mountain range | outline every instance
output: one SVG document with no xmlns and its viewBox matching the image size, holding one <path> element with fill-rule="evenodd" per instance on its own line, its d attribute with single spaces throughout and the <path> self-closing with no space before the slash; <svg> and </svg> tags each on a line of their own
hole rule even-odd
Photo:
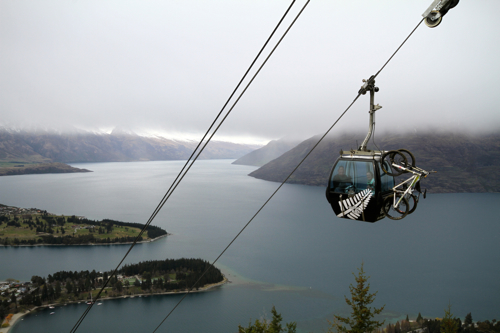
<svg viewBox="0 0 500 333">
<path fill-rule="evenodd" d="M 1 175 L 7 175 L 29 173 L 88 172 L 88 170 L 72 168 L 62 163 L 146 161 L 159 160 L 179 160 L 188 158 L 196 146 L 198 142 L 172 140 L 157 136 L 142 136 L 117 129 L 108 134 L 79 131 L 68 133 L 58 133 L 46 130 L 29 131 L 0 128 L 0 159 Z M 417 166 L 428 171 L 437 171 L 422 181 L 422 186 L 435 193 L 472 192 L 500 192 L 500 134 L 469 134 L 450 132 L 414 132 L 405 134 L 391 134 L 377 135 L 376 142 L 370 140 L 369 149 L 383 150 L 408 149 L 414 154 Z M 318 141 L 319 137 L 315 136 L 301 142 L 285 139 L 272 141 L 263 147 L 253 145 L 211 141 L 199 158 L 206 159 L 237 159 L 234 163 L 261 167 L 248 175 L 256 178 L 277 182 L 283 181 Z M 338 157 L 341 150 L 355 149 L 364 138 L 364 133 L 348 133 L 324 139 L 287 181 L 291 183 L 318 186 L 326 186 L 330 170 Z"/>
<path fill-rule="evenodd" d="M 500 192 L 500 134 L 483 134 L 479 135 L 450 133 L 424 133 L 414 132 L 410 134 L 392 134 L 378 135 L 376 139 L 376 147 L 371 140 L 371 149 L 383 150 L 408 149 L 414 154 L 417 166 L 428 171 L 437 170 L 422 181 L 422 187 L 434 193 L 479 192 Z M 326 186 L 330 171 L 339 155 L 340 150 L 348 151 L 356 148 L 364 138 L 364 134 L 344 134 L 334 137 L 328 137 L 322 141 L 290 178 L 288 183 L 302 184 L 318 186 Z M 316 136 L 306 140 L 249 174 L 253 177 L 274 182 L 282 182 L 306 155 L 317 142 L 320 137 Z M 266 147 L 260 149 L 265 152 Z"/>
<path fill-rule="evenodd" d="M 75 172 L 74 168 L 63 167 L 62 163 L 109 162 L 143 161 L 164 160 L 179 160 L 188 159 L 198 142 L 174 140 L 158 136 L 143 136 L 117 129 L 108 134 L 104 133 L 96 133 L 79 130 L 65 133 L 61 133 L 49 130 L 16 130 L 5 128 L 0 128 L 0 166 L 7 170 L 2 174 L 43 173 L 64 172 Z M 256 145 L 242 144 L 218 141 L 211 141 L 200 156 L 200 159 L 236 159 L 260 147 Z M 29 168 L 29 165 L 43 163 L 43 167 Z"/>
</svg>

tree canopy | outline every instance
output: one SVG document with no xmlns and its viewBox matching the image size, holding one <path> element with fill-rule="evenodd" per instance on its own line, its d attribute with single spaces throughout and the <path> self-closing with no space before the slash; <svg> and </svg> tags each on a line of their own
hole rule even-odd
<svg viewBox="0 0 500 333">
<path fill-rule="evenodd" d="M 273 316 L 272 320 L 268 321 L 264 319 L 262 320 L 256 320 L 253 326 L 250 322 L 249 327 L 245 328 L 240 325 L 238 327 L 238 333 L 296 333 L 296 323 L 294 322 L 289 323 L 285 324 L 286 331 L 281 324 L 282 317 L 276 310 L 274 306 L 271 311 Z"/>
</svg>

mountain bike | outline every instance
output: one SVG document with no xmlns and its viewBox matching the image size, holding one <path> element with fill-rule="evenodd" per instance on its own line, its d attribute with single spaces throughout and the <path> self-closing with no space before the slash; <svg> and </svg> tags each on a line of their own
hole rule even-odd
<svg viewBox="0 0 500 333">
<path fill-rule="evenodd" d="M 429 172 L 415 166 L 415 159 L 412 153 L 405 149 L 387 151 L 382 156 L 382 160 L 388 163 L 381 163 L 382 170 L 387 174 L 391 176 L 398 176 L 404 173 L 412 173 L 412 176 L 393 187 L 393 194 L 389 196 L 384 200 L 383 209 L 386 216 L 394 220 L 399 220 L 414 212 L 422 192 L 420 186 L 420 179 L 428 176 L 433 171 Z M 426 196 L 426 189 L 423 193 L 424 199 Z M 391 169 L 386 167 L 391 165 Z M 413 193 L 418 191 L 418 195 Z"/>
</svg>

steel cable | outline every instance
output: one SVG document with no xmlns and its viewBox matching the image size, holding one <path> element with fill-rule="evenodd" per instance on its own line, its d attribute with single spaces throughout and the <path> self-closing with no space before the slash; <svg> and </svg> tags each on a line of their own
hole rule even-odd
<svg viewBox="0 0 500 333">
<path fill-rule="evenodd" d="M 103 291 L 106 287 L 113 276 L 115 276 L 118 269 L 136 244 L 139 239 L 143 234 L 159 212 L 178 185 L 205 148 L 239 100 L 260 71 L 271 55 L 288 32 L 302 11 L 298 15 L 283 35 L 277 44 L 273 49 L 245 89 L 240 95 L 236 101 L 209 138 L 205 143 L 201 149 L 199 149 L 201 145 L 204 141 L 230 101 L 233 97 L 252 68 L 268 44 L 296 1 L 297 0 L 293 0 L 264 44 L 239 82 L 204 135 L 178 174 L 146 223 L 120 262 L 106 281 L 96 296 L 95 301 L 91 302 L 70 332 L 72 333 L 76 331 L 83 321 Z M 191 158 L 197 153 L 196 157 L 193 159 Z M 192 163 L 187 167 L 190 162 Z"/>
<path fill-rule="evenodd" d="M 215 264 L 220 258 L 229 248 L 255 218 L 264 208 L 281 188 L 317 147 L 331 131 L 357 100 L 362 95 L 358 91 L 358 94 L 351 103 L 345 110 L 328 129 L 320 138 L 298 164 L 282 182 L 251 218 L 231 241 L 205 271 L 200 276 L 197 281 L 193 284 L 179 301 L 172 309 L 155 329 L 152 333 L 155 333 L 159 328 L 195 287 L 198 283 L 209 270 L 213 268 Z M 377 73 L 375 77 L 379 74 L 399 50 L 418 27 L 423 20 L 422 19 L 403 42 L 391 56 Z M 306 4 L 302 10 L 307 6 L 307 2 Z"/>
<path fill-rule="evenodd" d="M 255 74 L 211 135 L 205 143 L 184 173 L 182 174 L 189 162 L 188 160 L 151 216 L 149 220 L 114 271 L 110 276 L 96 297 L 96 301 L 112 277 L 121 265 L 147 227 L 158 213 L 181 181 L 220 127 L 230 113 L 246 91 L 257 75 L 299 17 L 311 0 L 308 0 L 296 17 L 293 21 Z M 232 240 L 206 270 L 202 274 L 198 279 L 188 290 L 185 294 L 155 329 L 152 333 L 155 333 L 159 328 L 187 296 L 201 279 L 215 264 L 226 251 L 269 202 L 288 180 L 324 139 L 358 99 L 362 93 L 358 93 L 352 102 L 330 127 L 320 138 L 298 164 L 282 182 L 278 187 Z M 191 159 L 206 137 L 227 105 L 255 62 L 290 9 L 295 1 L 294 0 L 261 50 L 258 55 L 254 60 L 235 90 L 233 92 L 200 142 L 190 157 Z M 373 77 L 374 80 L 392 59 L 401 48 L 421 24 L 423 20 L 423 18 Z M 91 303 L 77 323 L 73 328 L 71 332 L 75 332 L 92 307 L 94 303 Z"/>
</svg>

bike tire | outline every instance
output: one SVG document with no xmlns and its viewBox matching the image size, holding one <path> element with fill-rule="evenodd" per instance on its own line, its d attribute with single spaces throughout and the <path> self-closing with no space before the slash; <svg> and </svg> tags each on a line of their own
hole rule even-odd
<svg viewBox="0 0 500 333">
<path fill-rule="evenodd" d="M 383 154 L 382 157 L 381 166 L 383 171 L 387 174 L 391 176 L 397 176 L 401 175 L 404 171 L 396 168 L 392 165 L 393 163 L 397 165 L 406 166 L 408 166 L 408 162 L 405 156 L 400 152 L 395 150 L 391 150 Z M 390 167 L 390 170 L 386 170 L 386 163 L 383 162 L 387 162 Z"/>
<path fill-rule="evenodd" d="M 416 165 L 416 161 L 414 156 L 409 150 L 405 149 L 399 149 L 398 151 L 404 154 L 407 159 L 408 162 L 411 167 L 415 167 Z"/>
<path fill-rule="evenodd" d="M 404 196 L 401 200 L 400 204 L 396 208 L 393 206 L 394 198 L 394 194 L 389 196 L 384 200 L 383 209 L 384 212 L 387 217 L 393 220 L 399 220 L 407 216 L 409 209 L 409 205 L 408 201 Z M 400 194 L 396 194 L 396 201 L 402 196 Z"/>
<path fill-rule="evenodd" d="M 412 194 L 407 198 L 407 200 L 409 204 L 409 209 L 408 214 L 412 214 L 416 209 L 418 201 L 416 195 Z"/>
</svg>

